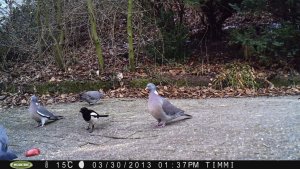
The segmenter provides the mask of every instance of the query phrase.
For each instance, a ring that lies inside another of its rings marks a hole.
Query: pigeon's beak
[[[147,86],[145,89],[147,92],[149,90]]]

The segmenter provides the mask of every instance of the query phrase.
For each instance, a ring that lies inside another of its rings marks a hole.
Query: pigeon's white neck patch
[[[158,93],[155,89],[154,93],[157,95],[158,95]]]

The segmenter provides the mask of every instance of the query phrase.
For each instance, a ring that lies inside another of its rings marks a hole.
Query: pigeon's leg
[[[161,121],[158,123],[158,127],[164,127],[166,125],[166,121]]]
[[[34,127],[36,128],[41,126],[42,125],[41,122],[38,122],[38,125]]]
[[[157,123],[156,127],[164,127],[166,125],[166,121],[162,121],[161,119],[158,119],[158,125]]]
[[[41,118],[41,127],[44,127],[44,123],[45,124],[47,119],[45,118]]]
[[[158,127],[161,121],[161,119],[157,119],[157,123],[158,121],[157,125],[154,126],[157,127]]]

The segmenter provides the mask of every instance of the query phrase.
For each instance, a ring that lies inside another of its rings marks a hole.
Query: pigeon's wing
[[[175,106],[166,99],[164,98],[162,98],[163,100],[162,108],[165,113],[169,116],[176,116],[184,113],[185,112],[181,109]]]
[[[50,118],[56,116],[54,114],[49,111],[44,107],[42,106],[38,106],[37,111],[38,114],[43,117]]]
[[[99,100],[102,96],[103,98],[103,93],[101,93],[98,91],[88,91],[87,93],[86,91],[86,94],[90,99],[95,100]]]
[[[92,95],[90,95],[90,92],[84,92],[86,93],[82,93],[80,97],[81,99],[89,103],[92,102],[93,102],[94,99]]]

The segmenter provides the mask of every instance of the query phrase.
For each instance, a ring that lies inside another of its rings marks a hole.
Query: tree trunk
[[[65,66],[63,60],[63,49],[62,45],[64,40],[64,32],[62,26],[62,4],[61,0],[56,0],[54,6],[55,11],[56,15],[56,21],[58,26],[57,27],[59,33],[57,39],[53,34],[52,36],[55,43],[54,48],[55,60],[59,68],[63,70],[65,69]]]
[[[42,31],[43,31],[41,19],[41,6],[42,8],[41,0],[37,0],[36,15],[36,21],[38,28],[38,45],[37,43],[38,47],[38,58],[41,58],[42,56]]]
[[[93,6],[93,1],[91,0],[87,0],[87,5],[88,9],[89,19],[90,23],[91,37],[96,49],[96,54],[98,58],[99,69],[102,73],[104,69],[104,60],[103,58],[101,46],[100,39],[97,34],[96,20],[95,18]]]
[[[135,67],[134,57],[133,40],[132,23],[132,9],[133,5],[132,1],[134,0],[128,0],[128,7],[127,24],[127,29],[128,37],[129,49],[128,47],[129,53],[129,63],[130,71],[134,71]]]

